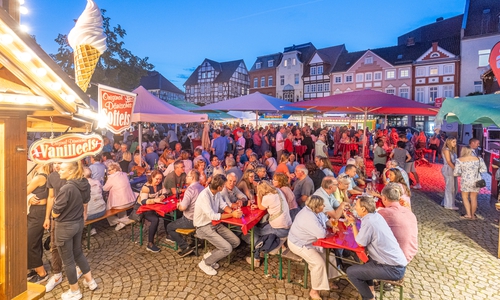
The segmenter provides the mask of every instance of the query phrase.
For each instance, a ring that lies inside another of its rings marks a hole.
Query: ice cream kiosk
[[[20,30],[19,21],[19,0],[4,1],[0,5],[0,237],[0,299],[40,299],[45,292],[44,285],[28,284],[26,275],[27,267],[27,239],[27,217],[26,192],[27,182],[25,170],[27,169],[27,132],[89,132],[95,124],[97,113],[91,110],[88,104],[90,99],[84,92],[39,46],[32,37]]]

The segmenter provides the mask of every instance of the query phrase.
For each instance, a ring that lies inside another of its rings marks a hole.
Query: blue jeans
[[[257,243],[257,240],[261,237],[267,235],[273,234],[279,237],[280,238],[284,238],[288,236],[289,229],[277,228],[273,228],[269,223],[262,227],[254,227],[254,243]],[[260,252],[256,251],[255,250],[254,257],[256,259],[260,259]]]
[[[106,210],[102,210],[104,211],[96,213],[89,215],[87,215],[87,220],[91,220],[99,218],[103,216],[106,212]]]
[[[394,281],[402,279],[405,273],[406,267],[400,266],[394,266],[379,264],[372,260],[371,260],[366,263],[361,265],[354,265],[348,268],[346,273],[348,277],[352,284],[356,287],[358,291],[361,295],[363,300],[375,298],[371,290],[370,291],[370,286],[373,286],[373,279],[388,280],[392,280]]]
[[[194,229],[193,221],[183,216],[183,217],[174,221],[169,223],[167,226],[167,232],[170,237],[175,241],[177,242],[180,249],[182,250],[187,249],[188,245],[181,235],[174,230],[179,229]]]
[[[205,239],[213,245],[214,245],[216,249],[212,251],[210,256],[205,259],[205,264],[210,266],[223,258],[227,256],[232,252],[234,248],[238,247],[240,243],[240,239],[229,229],[222,224],[220,224],[213,226],[210,222],[210,224],[197,228],[196,233],[200,239]]]

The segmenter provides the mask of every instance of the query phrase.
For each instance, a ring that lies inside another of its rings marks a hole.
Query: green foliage
[[[475,91],[477,92],[472,92],[466,95],[466,97],[471,96],[483,95],[483,93],[481,92]]]
[[[119,25],[112,27],[110,24],[110,18],[105,16],[106,10],[102,10],[104,32],[107,36],[107,49],[101,56],[97,65],[91,81],[91,85],[87,91],[93,99],[97,99],[97,85],[98,83],[129,91],[137,87],[141,77],[147,75],[147,71],[153,70],[154,66],[148,62],[148,57],[143,58],[133,55],[131,51],[125,48],[123,39],[126,35],[126,31]],[[72,78],[74,78],[74,66],[73,49],[68,45],[67,35],[59,34],[55,41],[59,44],[58,53],[50,55],[55,62]]]

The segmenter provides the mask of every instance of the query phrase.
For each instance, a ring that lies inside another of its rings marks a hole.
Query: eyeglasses
[[[349,178],[349,175],[345,174],[346,175],[342,175],[337,178],[344,179]]]

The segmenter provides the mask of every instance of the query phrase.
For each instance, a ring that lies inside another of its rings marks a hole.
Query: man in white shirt
[[[198,197],[195,207],[193,223],[196,228],[196,233],[199,238],[206,240],[215,246],[215,250],[204,255],[198,266],[208,275],[216,275],[218,266],[217,262],[231,253],[240,243],[240,239],[230,230],[222,224],[212,225],[212,221],[216,221],[231,218],[241,218],[242,214],[241,210],[232,210],[220,196],[220,192],[222,191],[227,180],[224,175],[219,174],[214,176],[209,186],[202,191]]]
[[[283,135],[285,131],[285,127],[281,127],[277,134],[276,135],[276,148],[277,158],[277,162],[280,162],[281,156],[283,154],[284,146],[284,140]]]
[[[240,207],[245,205],[248,200],[247,196],[239,190],[236,186],[238,180],[236,174],[232,173],[227,173],[227,181],[224,188],[220,194],[228,206],[229,206],[233,209],[241,208]]]

